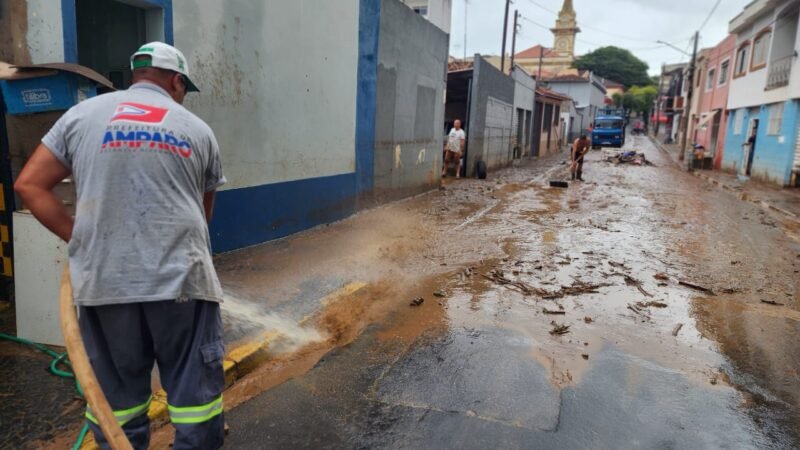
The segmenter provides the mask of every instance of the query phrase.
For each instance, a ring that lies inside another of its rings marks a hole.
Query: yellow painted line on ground
[[[258,352],[266,349],[280,336],[278,332],[272,331],[266,331],[250,342],[244,343],[235,347],[228,352],[223,361],[223,368],[227,380],[239,366],[251,361]],[[154,394],[147,416],[152,420],[168,417],[167,396],[165,390],[160,390]],[[367,285],[362,282],[351,282],[324,298],[321,303],[326,305],[336,300],[353,294]],[[98,450],[99,448],[92,433],[88,433],[80,450]],[[312,316],[307,316],[299,323],[303,324],[309,320]],[[247,373],[234,374],[242,377]]]
[[[347,284],[338,290],[322,299],[321,303],[324,305],[327,305],[337,299],[351,295],[366,286],[366,283],[362,282],[352,282]]]

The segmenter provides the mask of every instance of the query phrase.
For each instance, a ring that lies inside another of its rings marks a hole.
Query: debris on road
[[[622,273],[618,272],[614,272],[610,274],[603,274],[609,276],[620,276],[625,279],[626,285],[635,287],[644,295],[648,297],[653,297],[653,295],[647,291],[642,287],[642,282],[636,279],[629,275]]]
[[[622,164],[645,165],[654,165],[649,161],[647,160],[645,154],[637,151],[622,151],[604,150],[606,161],[617,165]]]
[[[670,279],[668,275],[664,273],[660,272],[654,275],[654,278],[658,280],[664,281],[668,281]]]
[[[699,291],[707,293],[711,295],[715,295],[713,291],[713,290],[690,282],[682,280],[679,280],[679,284]]]
[[[629,304],[628,303],[627,308],[632,311],[636,314],[646,319],[650,319],[650,317],[649,313],[645,310],[641,309],[640,307],[635,304]]]
[[[598,289],[602,287],[607,287],[612,285],[603,283],[599,284],[592,284],[579,281],[575,281],[572,286],[563,286],[557,291],[546,293],[541,297],[544,299],[549,300],[562,298],[566,296],[572,296],[590,293],[599,293]]]
[[[631,269],[624,264],[625,263],[620,263],[613,261],[608,261],[608,264],[613,267],[620,268],[624,270],[629,270]]]
[[[593,318],[589,316],[585,316],[584,318],[584,322],[588,324],[592,323],[593,322]]]
[[[552,320],[551,324],[553,328],[549,333],[552,335],[563,335],[569,333],[570,326],[569,325],[559,324]]]
[[[675,338],[683,327],[683,323],[679,323],[673,328],[672,333],[672,334]]]
[[[566,313],[566,311],[560,310],[549,310],[545,308],[541,311],[545,314],[554,315],[565,315]]]
[[[447,296],[446,295],[444,292],[440,291],[434,291],[433,294],[436,297],[442,298]]]
[[[775,302],[777,301],[767,300],[761,299],[761,302],[767,304],[777,306],[784,306],[784,304],[783,303]]]
[[[484,278],[502,285],[515,288],[526,295],[536,294],[540,295],[548,293],[547,291],[529,285],[519,280],[512,280],[506,277],[505,276],[502,270],[494,269],[488,275],[484,275]]]
[[[410,306],[419,306],[424,303],[424,298],[420,297],[417,297],[410,302]]]
[[[650,301],[648,302],[637,302],[636,305],[637,307],[642,308],[656,307],[657,308],[665,308],[669,306],[665,303],[657,301]]]
[[[584,360],[588,360],[589,359],[589,355],[587,354],[583,354],[581,355]]]
[[[569,187],[569,183],[565,181],[559,180],[551,180],[549,183],[550,187],[567,188]]]

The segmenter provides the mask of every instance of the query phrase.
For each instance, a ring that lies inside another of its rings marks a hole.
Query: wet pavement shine
[[[566,152],[491,173],[488,180],[445,180],[441,190],[357,214],[352,218],[278,241],[217,257],[216,263],[227,295],[223,310],[228,348],[269,330],[281,334],[255,369],[225,392],[226,421],[230,427],[226,449],[294,448],[800,448],[800,248],[783,219],[681,171],[645,137],[629,137],[626,148],[644,152],[653,165],[616,165],[605,161],[604,151],[591,151],[582,181],[564,189],[548,187],[548,180],[567,178]],[[154,430],[152,448],[169,448],[171,429]]]
[[[603,151],[592,152],[586,165],[585,180],[562,190],[546,186],[549,179],[567,176],[560,156],[497,172],[487,180],[446,181],[443,191],[368,213],[339,225],[345,230],[326,230],[323,240],[341,238],[370,244],[353,248],[366,265],[350,264],[344,251],[342,270],[328,276],[348,280],[347,269],[368,282],[357,325],[338,320],[337,327],[350,329],[350,336],[327,341],[305,370],[264,385],[276,372],[276,366],[253,372],[242,384],[265,387],[266,391],[233,387],[227,418],[231,431],[225,448],[796,448],[800,443],[800,351],[798,347],[800,245],[784,232],[780,219],[678,170],[645,137],[631,137],[626,146],[645,153],[654,166],[616,165],[604,161]],[[409,299],[423,296],[424,304],[410,307]],[[329,333],[323,320],[316,324],[323,334]]]

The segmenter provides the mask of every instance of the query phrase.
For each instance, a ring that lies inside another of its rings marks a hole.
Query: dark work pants
[[[584,157],[582,157],[577,160],[577,163],[575,171],[573,171],[572,176],[572,180],[579,179],[583,180],[582,179],[582,171],[584,159]]]
[[[151,397],[151,372],[157,361],[162,385],[166,391],[170,418],[177,431],[173,449],[219,449],[224,441],[222,405],[222,391],[224,387],[222,326],[219,303],[204,301],[167,301],[86,307],[79,307],[79,324],[86,349],[97,378],[116,417],[135,449],[147,449],[150,436],[147,412]],[[90,426],[101,448],[109,448],[91,411],[87,410]]]

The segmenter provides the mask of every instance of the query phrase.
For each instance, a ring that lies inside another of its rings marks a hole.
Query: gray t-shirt
[[[170,97],[163,89],[148,83],[138,83],[127,90],[101,95],[78,104],[65,113],[41,141],[64,164],[72,170],[77,192],[75,225],[69,245],[70,271],[76,305],[87,306],[182,299],[222,301],[222,290],[211,259],[210,239],[203,206],[203,195],[225,183],[216,139],[209,126]]]

